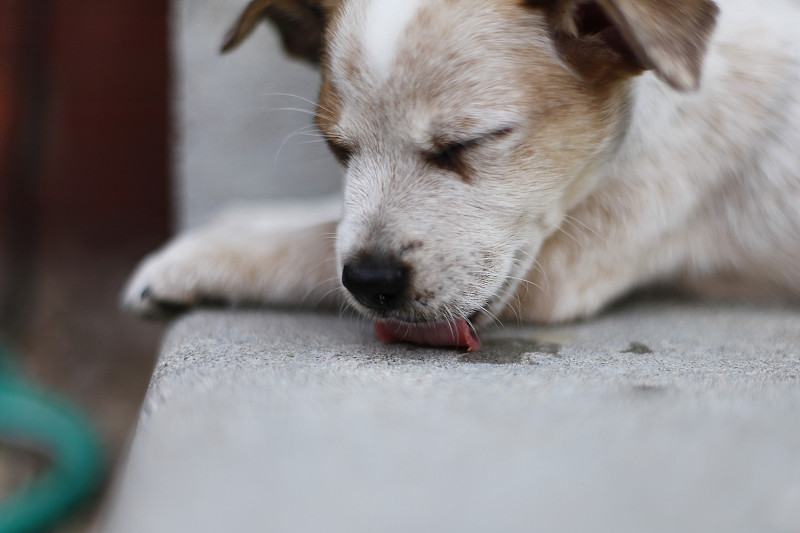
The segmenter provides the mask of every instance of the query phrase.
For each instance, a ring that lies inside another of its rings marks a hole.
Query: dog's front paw
[[[158,318],[173,315],[197,304],[210,301],[222,301],[226,299],[220,290],[220,285],[226,277],[226,261],[224,251],[220,246],[190,236],[181,238],[147,257],[141,262],[123,290],[122,297],[122,305],[126,310],[145,317]]]

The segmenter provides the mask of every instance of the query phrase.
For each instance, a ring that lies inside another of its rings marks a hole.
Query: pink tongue
[[[390,343],[403,341],[426,346],[467,348],[470,352],[480,350],[481,342],[479,338],[470,327],[466,320],[460,319],[454,321],[428,324],[412,324],[393,321],[376,321],[375,330],[378,337],[383,343]]]

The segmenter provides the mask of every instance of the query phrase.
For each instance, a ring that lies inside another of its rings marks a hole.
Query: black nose
[[[390,310],[398,308],[401,304],[409,282],[408,268],[402,263],[396,260],[381,256],[367,256],[345,264],[342,273],[342,282],[345,288],[353,294],[357,301],[367,307],[378,310]]]

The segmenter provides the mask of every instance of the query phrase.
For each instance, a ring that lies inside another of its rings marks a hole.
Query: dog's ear
[[[582,75],[593,81],[616,75],[632,74],[651,69],[664,81],[677,90],[697,89],[702,65],[710,37],[715,25],[718,8],[711,0],[560,0],[553,2],[534,2],[548,7],[557,48],[566,61]]]
[[[243,11],[225,36],[221,49],[223,53],[231,51],[250,35],[256,25],[263,20],[270,21],[279,30],[285,50],[292,56],[317,63],[320,58],[324,29],[328,15],[335,5],[336,0],[252,0]]]

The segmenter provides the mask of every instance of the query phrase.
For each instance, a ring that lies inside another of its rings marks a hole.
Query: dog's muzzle
[[[418,323],[405,322],[388,317],[387,312],[400,310],[406,304],[407,296],[410,291],[410,268],[402,262],[389,256],[379,255],[359,255],[356,259],[346,262],[342,271],[342,283],[360,304],[382,315],[375,323],[375,332],[383,343],[406,342],[428,346],[457,347],[465,348],[469,351],[477,351],[481,346],[481,341],[470,321],[464,318]]]

